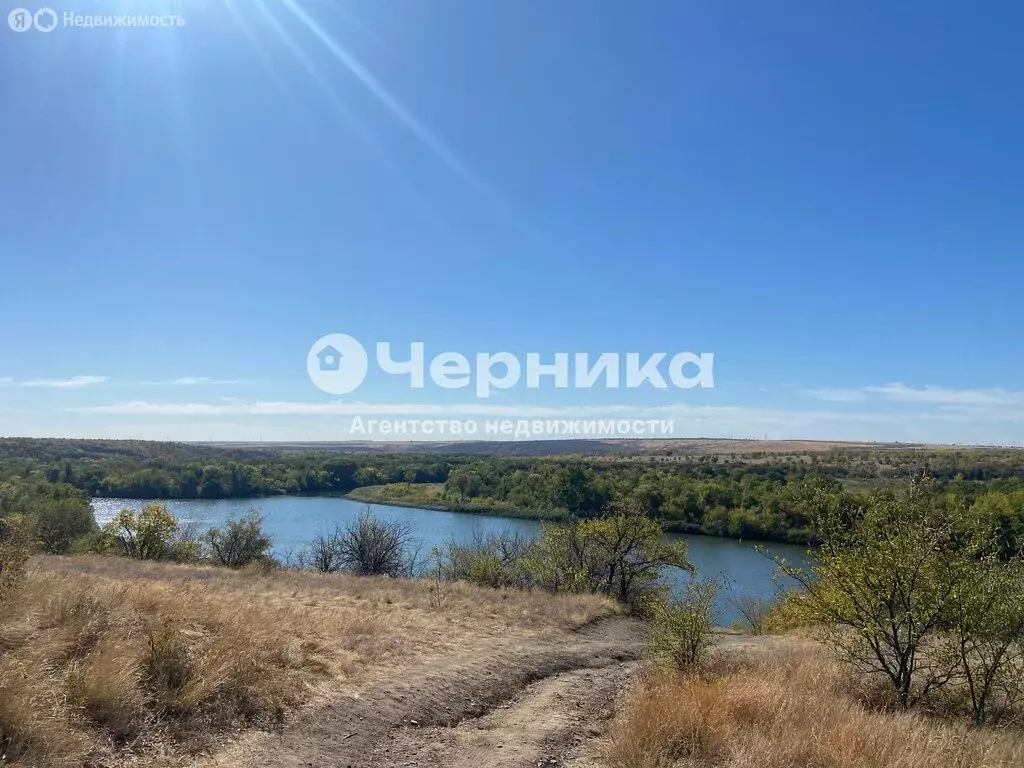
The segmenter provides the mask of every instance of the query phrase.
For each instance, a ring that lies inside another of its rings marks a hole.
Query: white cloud
[[[864,391],[857,389],[829,388],[819,388],[817,389],[811,389],[801,390],[803,394],[807,395],[816,399],[829,402],[862,402],[868,399],[867,395]]]
[[[915,389],[900,383],[892,383],[882,386],[866,387],[865,391],[875,394],[879,394],[890,400],[899,402],[947,405],[978,406],[998,406],[1024,404],[1024,392],[1016,392],[999,389],[956,389],[937,386],[927,386]]]
[[[229,385],[242,383],[242,379],[218,379],[207,376],[186,376],[167,380],[149,380],[133,382],[122,382],[121,386],[190,386],[213,385]]]
[[[14,382],[21,386],[28,387],[71,388],[78,388],[103,383],[109,380],[109,377],[103,376],[96,376],[81,375],[63,379],[33,379]]]
[[[806,425],[825,422],[888,423],[894,421],[894,414],[865,412],[853,413],[813,410],[768,409],[746,406],[694,406],[682,403],[655,406],[609,405],[550,406],[467,403],[444,405],[399,403],[273,401],[246,401],[222,399],[214,403],[178,403],[135,401],[104,405],[70,407],[66,411],[87,414],[168,417],[221,417],[225,416],[294,417],[334,416],[339,417],[480,418],[533,419],[678,419],[691,424],[704,423],[722,428],[747,430],[751,427]],[[929,418],[932,414],[902,414],[908,419]],[[958,418],[957,414],[934,414],[936,418],[948,420]]]
[[[534,406],[513,406],[473,403],[443,405],[392,403],[276,401],[243,401],[223,399],[216,403],[172,403],[143,401],[139,400],[107,405],[75,407],[67,410],[80,412],[125,415],[211,416],[216,415],[266,415],[409,416],[457,415],[507,417],[511,418],[550,417],[591,414],[630,414],[643,410],[629,406],[614,405],[605,407],[582,406],[560,407]]]
[[[803,394],[828,402],[862,402],[879,399],[886,402],[909,404],[954,406],[981,408],[1024,405],[1024,392],[992,388],[972,388],[960,389],[928,385],[918,388],[913,388],[901,383],[896,382],[880,386],[867,386],[859,388],[823,388],[802,390]]]
[[[161,439],[212,440],[429,440],[460,439],[436,431],[429,435],[410,432],[404,437],[352,432],[351,421],[354,417],[388,419],[458,419],[478,423],[475,435],[462,434],[461,439],[500,440],[510,438],[485,431],[485,420],[513,420],[648,419],[671,420],[675,437],[761,438],[992,444],[1018,444],[1024,441],[1024,409],[949,409],[902,411],[758,408],[753,406],[697,406],[680,403],[647,407],[626,405],[553,407],[549,406],[513,406],[474,402],[444,405],[389,403],[216,400],[212,402],[175,403],[136,401],[115,404],[70,408],[59,422],[54,422],[47,432]],[[582,435],[554,434],[549,437],[586,437]]]
[[[242,383],[242,379],[218,379],[206,376],[193,376],[191,377],[182,377],[166,382],[172,385],[179,386],[214,385],[229,385]]]

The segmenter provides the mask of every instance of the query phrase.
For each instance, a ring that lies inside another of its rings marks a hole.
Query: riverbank
[[[339,496],[274,496],[258,500],[234,499],[208,500],[170,500],[102,498],[93,500],[94,516],[101,525],[107,522],[125,508],[139,510],[149,503],[161,503],[184,524],[201,533],[213,527],[223,528],[229,520],[237,519],[254,510],[264,518],[263,530],[271,540],[271,555],[283,562],[289,562],[319,536],[351,524],[364,509],[366,502]],[[374,498],[373,513],[381,518],[407,526],[420,564],[425,565],[434,547],[444,552],[451,544],[468,545],[489,537],[513,537],[524,541],[539,536],[541,525],[537,520],[503,516],[499,513],[469,513],[381,503]],[[719,621],[727,625],[739,619],[732,601],[736,596],[771,599],[777,588],[774,562],[760,553],[747,541],[698,535],[682,535],[688,547],[688,558],[703,577],[722,577],[730,586],[718,599]],[[767,542],[763,547],[772,554],[800,566],[809,564],[804,547]],[[662,576],[674,591],[685,585],[688,575],[676,569],[667,569]]]
[[[547,509],[523,508],[491,500],[483,501],[458,501],[441,496],[444,483],[392,483],[359,487],[341,496],[345,498],[364,503],[512,518],[545,522],[568,522],[573,516],[567,509]],[[767,537],[763,535],[751,534],[745,530],[728,530],[700,524],[672,521],[661,521],[666,533],[704,536],[756,543],[775,543],[811,546],[815,544],[813,537],[807,531],[797,531],[785,536]]]
[[[567,510],[522,508],[497,502],[457,501],[440,497],[443,483],[394,483],[359,487],[343,495],[344,498],[365,503],[412,508],[421,508],[433,510],[551,522],[566,522],[572,517]]]

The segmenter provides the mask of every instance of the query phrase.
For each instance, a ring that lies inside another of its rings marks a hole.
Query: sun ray
[[[328,50],[347,69],[414,135],[454,172],[476,190],[504,208],[509,207],[491,186],[482,179],[455,153],[389,92],[352,54],[334,40],[328,33],[293,0],[281,0],[282,4],[305,25],[308,29]]]
[[[407,194],[423,216],[436,225],[444,226],[437,212],[417,189],[407,173],[397,164],[384,147],[360,121],[352,109],[341,99],[328,79],[292,38],[282,24],[273,14],[263,0],[255,0],[254,4],[268,24],[275,30],[317,85],[334,110],[348,125],[403,186]]]

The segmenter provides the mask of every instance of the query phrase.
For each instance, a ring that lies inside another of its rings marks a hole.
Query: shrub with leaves
[[[206,538],[213,560],[219,564],[234,568],[239,568],[266,559],[272,542],[262,529],[263,517],[253,510],[240,518],[227,521],[224,529],[214,528],[207,533]]]
[[[611,504],[603,517],[577,521],[564,525],[545,525],[540,539],[528,556],[526,566],[536,584],[555,591],[594,592],[613,597],[626,604],[639,608],[659,591],[658,578],[663,567],[675,567],[693,572],[693,566],[688,562],[686,545],[684,541],[666,542],[661,525],[645,515],[639,506],[626,499]]]
[[[649,608],[652,624],[649,652],[653,657],[667,662],[681,669],[690,668],[702,661],[713,644],[713,631],[716,621],[715,600],[720,588],[718,581],[690,579],[680,594],[666,601],[655,601]]]
[[[485,534],[479,531],[474,531],[471,541],[463,545],[453,540],[437,554],[442,560],[442,569],[447,578],[467,581],[495,588],[506,587],[526,587],[530,585],[529,575],[525,568],[525,559],[533,546],[533,541],[517,533]]]
[[[1024,638],[1024,570],[1017,555],[1006,560],[995,522],[959,501],[938,495],[930,478],[921,478],[899,496],[879,495],[853,514],[823,516],[818,522],[822,543],[815,555],[817,563],[809,572],[778,560],[783,572],[801,582],[803,589],[792,599],[807,621],[819,627],[824,641],[857,670],[886,681],[897,705],[903,710],[933,698],[939,688],[949,692],[966,689],[974,722],[984,722],[993,696],[1009,671],[1017,669],[1021,643]]]
[[[122,509],[103,529],[105,534],[121,554],[132,558],[155,560],[166,559],[169,555],[173,538],[179,528],[178,520],[161,504],[148,504],[140,510]]]
[[[341,555],[341,541],[343,534],[343,530],[337,526],[334,531],[327,533],[320,533],[306,546],[297,553],[295,561],[299,569],[308,569],[318,573],[334,573],[344,569],[345,563]]]
[[[75,540],[94,531],[96,526],[89,498],[82,490],[63,483],[35,483],[17,481],[0,484],[0,517],[18,517],[23,527],[33,541],[33,547],[49,553],[64,554],[69,550]]]

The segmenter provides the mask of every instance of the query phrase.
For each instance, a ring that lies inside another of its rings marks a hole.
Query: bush
[[[602,517],[563,524],[544,524],[540,538],[532,540],[512,534],[486,536],[476,532],[470,544],[450,543],[438,553],[440,571],[445,578],[468,581],[492,587],[538,587],[554,592],[591,592],[609,596],[639,611],[648,603],[662,598],[668,588],[658,582],[661,569],[666,566],[694,570],[686,557],[686,544],[681,541],[665,543],[661,525],[647,517],[635,503],[621,499],[610,505]]]
[[[704,659],[713,642],[713,631],[715,624],[715,613],[714,602],[720,587],[715,580],[689,580],[680,595],[667,601],[654,602],[649,608],[652,621],[652,629],[648,652],[654,657],[666,661],[680,669],[691,668]]]
[[[442,573],[448,578],[467,581],[495,588],[506,587],[525,587],[530,585],[529,575],[525,569],[525,560],[533,545],[532,541],[516,533],[505,533],[498,535],[486,535],[475,530],[470,544],[459,544],[453,540],[440,553]]]
[[[263,517],[253,510],[242,517],[228,521],[224,530],[217,528],[212,529],[205,535],[213,558],[219,564],[234,568],[240,568],[259,561],[267,557],[267,552],[271,545],[271,541],[262,531]]]
[[[740,615],[742,624],[754,635],[761,635],[766,631],[765,623],[771,610],[773,601],[757,596],[742,595],[733,598],[730,602]]]
[[[10,517],[17,516],[33,540],[34,546],[52,554],[65,554],[75,540],[95,530],[96,526],[89,498],[83,491],[66,484],[34,484],[16,482],[0,486],[0,515]]]
[[[763,616],[762,623],[763,633],[783,633],[810,626],[806,612],[802,607],[804,597],[799,590],[791,590],[783,593],[771,602],[768,607],[767,613]]]
[[[337,556],[345,569],[363,575],[410,576],[413,569],[410,547],[413,541],[411,526],[402,522],[381,520],[367,506],[359,514],[356,519],[336,533]]]
[[[91,508],[87,504],[64,503],[41,507],[34,514],[35,537],[45,552],[56,554],[66,554],[75,540],[93,531],[96,526]]]
[[[193,521],[180,526],[172,537],[168,550],[167,558],[177,563],[194,563],[202,560],[203,552],[203,538],[197,523]]]
[[[332,533],[320,533],[312,542],[297,553],[294,563],[301,569],[307,569],[319,573],[334,573],[341,570],[346,566],[341,554],[341,540],[344,534],[342,528],[336,527]]]
[[[171,550],[172,541],[179,528],[178,520],[161,504],[149,504],[137,512],[124,508],[117,516],[104,526],[103,530],[115,549],[125,556],[141,559],[159,560],[167,558]]]
[[[68,553],[77,555],[86,554],[107,554],[114,550],[120,550],[120,547],[116,545],[113,539],[105,529],[98,529],[76,539],[71,545]]]
[[[573,522],[566,525],[545,525],[540,539],[530,551],[525,565],[534,583],[554,591],[591,592],[608,595],[637,610],[664,590],[657,584],[661,569],[667,566],[692,571],[693,567],[688,561],[685,541],[666,543],[661,525],[643,514],[642,510],[633,502],[621,500],[610,505],[603,517]]]

